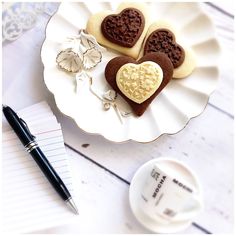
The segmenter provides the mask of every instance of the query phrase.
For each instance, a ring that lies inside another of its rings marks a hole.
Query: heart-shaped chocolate
[[[147,39],[144,48],[144,55],[151,52],[162,52],[166,54],[168,56],[172,63],[174,67],[175,68],[179,67],[183,62],[185,57],[185,53],[183,48],[178,44],[177,44],[175,40],[175,36],[170,30],[166,29],[158,29],[151,33]]]
[[[126,8],[118,14],[109,15],[103,19],[101,26],[101,30],[105,38],[112,42],[121,46],[127,47],[129,48],[133,47],[138,40],[143,31],[145,23],[145,20],[143,15],[142,12],[137,9],[133,8]]]
[[[137,61],[136,61],[132,58],[131,57],[123,56],[116,57],[109,61],[105,69],[105,77],[107,81],[113,89],[121,95],[128,103],[131,107],[134,112],[137,116],[141,116],[145,111],[150,104],[154,99],[163,89],[169,82],[172,78],[173,72],[173,66],[170,60],[167,55],[163,53],[159,53],[155,52],[157,53],[151,53],[147,54]],[[125,95],[119,88],[117,84],[117,74],[121,67],[129,63],[136,64],[141,64],[144,62],[153,62],[159,65],[162,70],[163,76],[162,82],[152,95],[140,104],[132,100]]]
[[[118,71],[116,75],[116,83],[121,92],[128,98],[133,101],[139,104],[143,103],[146,100],[153,95],[162,82],[163,77],[163,73],[161,67],[156,63],[151,61],[147,61],[139,64],[128,63],[122,66]]]

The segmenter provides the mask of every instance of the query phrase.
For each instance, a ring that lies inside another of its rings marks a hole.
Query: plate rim
[[[205,110],[209,102],[210,97],[216,90],[219,80],[220,71],[219,67],[219,63],[221,55],[221,46],[219,42],[218,37],[216,33],[216,28],[212,19],[211,18],[199,2],[188,2],[186,3],[197,4],[201,11],[204,15],[210,22],[212,26],[213,33],[215,41],[217,45],[218,49],[219,58],[215,66],[216,72],[216,76],[215,80],[216,80],[214,89],[206,96],[208,96],[206,102],[200,112],[196,115],[189,117],[188,118],[183,127],[176,132],[172,133],[174,132],[168,133],[170,132],[164,132],[156,136],[155,138],[148,141],[143,141],[137,140],[133,138],[128,138],[124,140],[120,141],[116,141],[107,137],[103,134],[98,132],[91,132],[87,131],[79,125],[73,117],[67,114],[63,110],[63,109],[58,103],[56,94],[49,88],[45,80],[45,65],[43,59],[42,53],[43,53],[45,43],[47,40],[47,32],[48,26],[50,23],[52,19],[58,12],[63,5],[69,3],[67,2],[60,2],[58,7],[56,11],[50,16],[47,23],[46,24],[44,32],[45,38],[44,36],[43,42],[40,49],[40,54],[41,60],[43,67],[43,75],[44,83],[46,86],[49,92],[52,94],[57,107],[62,114],[67,117],[73,120],[77,127],[86,134],[103,137],[104,139],[116,144],[120,144],[127,143],[131,141],[143,144],[148,144],[154,142],[160,138],[165,135],[175,135],[182,131],[182,130],[186,128],[186,127],[192,119],[196,118],[202,114]],[[112,0],[108,0],[109,3]],[[178,2],[179,3],[184,3],[182,2]],[[172,2],[172,3],[176,3],[176,2]],[[86,1],[81,1],[84,2]],[[157,3],[159,2],[154,2]],[[169,3],[171,2],[166,2]]]

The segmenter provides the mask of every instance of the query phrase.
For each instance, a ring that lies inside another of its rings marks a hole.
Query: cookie
[[[115,12],[109,11],[103,11],[93,15],[88,20],[86,29],[88,33],[93,35],[99,43],[106,47],[113,49],[121,53],[132,57],[137,60],[141,47],[150,23],[148,11],[148,6],[144,3],[138,3],[126,2],[121,3]]]
[[[137,9],[133,8],[125,8],[125,9],[120,12],[122,13],[117,14],[109,15],[102,21],[101,28],[104,37],[113,43],[121,46],[130,48],[134,46],[138,40],[143,31],[145,23],[145,20],[143,15],[142,12]]]
[[[184,46],[175,39],[178,38],[177,33],[173,26],[169,23],[164,21],[159,21],[152,24],[149,28],[145,39],[144,46],[140,55],[141,56],[151,52],[161,52],[166,53],[170,59],[174,67],[174,71],[173,78],[177,79],[186,77],[191,74],[195,67],[196,63],[195,57],[193,51],[189,48]]]
[[[183,63],[185,55],[184,49],[175,41],[175,36],[170,30],[163,28],[162,29],[158,29],[152,32],[147,39],[144,48],[144,55],[151,52],[162,52],[166,54],[168,56],[172,63],[174,68],[178,67]]]
[[[162,91],[172,78],[173,72],[173,66],[169,58],[163,53],[158,53],[156,52],[147,54],[141,58],[137,61],[130,57],[122,56],[116,57],[109,61],[105,69],[105,77],[107,81],[114,90],[122,96],[131,107],[133,111],[137,116],[141,116],[145,111],[158,94]]]

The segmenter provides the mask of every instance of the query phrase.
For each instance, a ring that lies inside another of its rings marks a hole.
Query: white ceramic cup
[[[145,214],[153,219],[165,224],[171,223],[175,221],[183,221],[190,220],[201,210],[202,206],[201,197],[192,186],[181,178],[181,176],[170,170],[159,167],[155,164],[148,175],[145,185],[141,192],[141,208]]]

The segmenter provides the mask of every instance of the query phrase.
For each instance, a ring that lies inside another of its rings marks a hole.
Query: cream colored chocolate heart
[[[123,94],[131,100],[139,104],[143,103],[146,100],[151,97],[162,83],[163,76],[163,72],[161,68],[157,63],[150,61],[146,61],[140,64],[128,63],[122,66],[118,71],[116,75],[116,82],[118,87]]]

